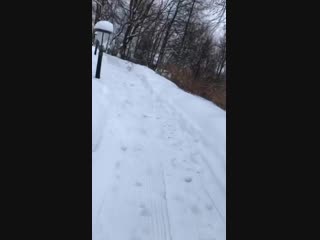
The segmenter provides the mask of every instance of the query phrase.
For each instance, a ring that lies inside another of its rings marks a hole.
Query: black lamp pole
[[[97,61],[96,73],[95,77],[98,79],[100,79],[101,66],[102,62],[103,52],[103,42],[104,32],[102,35],[101,45],[100,43],[99,49],[98,62]]]
[[[95,50],[94,54],[95,56],[99,45],[99,42],[96,38],[95,45]]]
[[[103,52],[103,46],[101,45],[100,44],[99,48],[98,63],[97,61],[96,73],[95,77],[98,79],[100,79],[101,66],[102,62]]]

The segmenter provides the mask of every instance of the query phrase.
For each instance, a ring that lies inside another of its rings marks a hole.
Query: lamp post
[[[94,55],[96,55],[97,50],[99,45],[99,41],[100,40],[96,39],[97,33],[96,32],[94,33],[95,35],[94,41],[95,47]]]
[[[107,50],[109,42],[110,36],[113,32],[113,24],[107,21],[98,21],[94,27],[95,35],[95,40],[96,44],[95,53],[95,55],[98,47],[99,49],[98,60],[97,62],[96,73],[95,77],[99,79],[100,79],[101,66],[102,62],[103,52],[105,52]]]

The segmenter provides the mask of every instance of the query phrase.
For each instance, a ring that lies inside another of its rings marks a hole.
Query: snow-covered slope
[[[93,98],[92,167],[92,235],[94,240],[211,240],[226,239],[226,149],[225,145],[226,135],[226,113],[210,102],[182,91],[168,80],[158,75],[148,68],[130,63],[108,55],[104,55],[101,75],[101,79],[92,79]],[[97,57],[92,54],[92,72],[94,77],[95,73]]]

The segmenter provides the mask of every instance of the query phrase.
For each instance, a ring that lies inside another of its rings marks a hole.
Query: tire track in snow
[[[144,174],[145,179],[145,183],[142,188],[146,188],[139,196],[139,193],[134,197],[140,201],[140,216],[146,220],[144,222],[151,227],[151,236],[141,235],[142,236],[134,235],[137,237],[147,240],[151,239],[154,240],[171,240],[170,227],[167,211],[166,199],[162,197],[161,193],[165,191],[161,174],[159,171],[159,166],[156,161],[152,161],[153,152],[148,152],[144,151],[145,156],[141,158],[136,164],[139,164],[141,168],[145,167],[152,170],[152,174]],[[135,83],[135,88],[139,89],[140,86],[143,91],[144,95],[131,95],[132,89],[125,85],[119,83],[124,89],[127,94],[133,96],[129,99],[133,101],[139,102],[143,99],[150,99],[149,103],[139,107],[145,110],[144,115],[148,117],[142,118],[141,126],[146,126],[149,120],[152,127],[155,124],[159,124],[155,117],[155,106],[154,94],[144,90],[146,85]],[[136,194],[136,192],[131,192],[130,194]],[[136,118],[139,114],[136,116],[130,116]],[[149,134],[154,134],[154,132],[150,132]],[[144,227],[148,229],[148,225]],[[150,159],[147,159],[149,155]]]
[[[168,208],[167,195],[167,186],[165,177],[164,172],[163,164],[161,164],[162,176],[162,182],[164,189],[164,194],[163,198],[164,196],[165,212],[165,216],[167,220],[168,226],[169,240],[172,240],[171,230],[170,217]]]
[[[161,167],[161,163],[158,163],[151,158],[145,160],[146,174],[145,173],[146,179],[146,190],[144,194],[146,195],[146,199],[148,199],[148,206],[150,206],[150,211],[151,217],[153,238],[150,239],[154,240],[172,240],[170,228],[170,222],[168,213],[166,197],[165,198],[166,192],[166,187],[164,183],[163,173]],[[152,154],[150,151],[150,157]]]
[[[157,235],[154,235],[154,239],[163,240],[172,240],[170,226],[170,221],[168,211],[166,195],[166,186],[164,176],[162,162],[153,161],[152,156],[154,154],[150,153],[151,158],[146,161],[147,169],[151,170],[150,174],[146,174],[147,177],[146,181],[148,186],[148,191],[147,195],[151,196],[150,200],[151,212],[155,214],[151,216],[156,226],[152,226],[156,228]],[[150,122],[150,126],[160,125],[160,123],[155,116],[155,113],[158,109],[157,105],[157,101],[153,92],[150,87],[147,92],[149,93],[148,99],[150,99],[151,113],[154,118],[147,120],[152,122]],[[157,139],[157,132],[153,132],[154,136],[151,136],[155,139]],[[143,88],[147,88],[146,82],[142,81]]]

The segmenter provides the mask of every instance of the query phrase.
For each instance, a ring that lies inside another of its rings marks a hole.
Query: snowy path
[[[202,240],[225,239],[225,223],[226,219],[225,200],[226,191],[225,172],[225,113],[212,104],[208,102],[179,90],[175,85],[146,68],[123,61],[114,57],[105,55],[100,80],[93,79],[93,112],[92,207],[93,240],[108,240]],[[96,56],[93,55],[93,75],[96,67]]]

